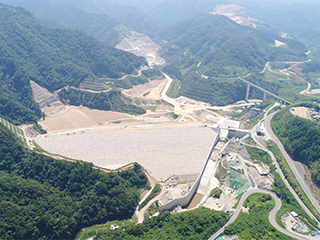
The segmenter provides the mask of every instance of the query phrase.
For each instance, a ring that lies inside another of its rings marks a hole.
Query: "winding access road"
[[[272,159],[274,165],[276,166],[277,170],[276,170],[285,184],[288,189],[297,201],[304,211],[308,214],[310,218],[313,218],[314,216],[311,212],[302,201],[300,198],[291,186],[285,177],[273,153],[267,148],[260,143],[256,138],[252,132],[252,137],[256,143],[260,146],[260,148],[269,154]],[[270,132],[271,124],[270,122],[275,113],[273,113],[268,116],[267,117],[268,112],[272,109],[269,109],[265,114],[264,118],[265,120],[265,127],[267,134],[268,135],[270,139],[274,140],[276,144],[278,144],[279,150],[280,149],[280,145],[276,142],[274,137],[276,137],[272,130],[272,128]],[[255,129],[255,128],[256,127],[252,128]]]
[[[289,232],[282,228],[276,223],[275,218],[276,214],[281,207],[281,200],[272,192],[255,188],[256,189],[251,189],[246,192],[241,198],[239,202],[238,206],[234,213],[227,223],[217,232],[208,239],[212,240],[216,239],[224,231],[225,227],[229,225],[235,221],[239,214],[242,206],[244,202],[247,197],[254,193],[263,193],[270,194],[276,202],[276,205],[274,209],[270,211],[269,216],[269,220],[272,225],[279,231],[291,237],[298,239],[310,239],[306,236],[302,236],[302,235]],[[254,139],[260,146],[264,151],[268,152],[277,168],[277,170],[279,173],[286,186],[290,191],[306,213],[312,218],[314,216],[310,211],[304,204],[290,185],[283,174],[277,161],[275,157],[271,151],[261,144],[255,138],[253,133],[252,136]],[[284,156],[287,155],[281,143],[272,130],[271,125],[271,120],[275,113],[273,113],[268,116],[267,115],[269,111],[267,111],[264,117],[265,121],[265,128],[270,138],[275,141],[275,142],[279,147]],[[288,159],[287,160],[289,163]]]
[[[277,224],[275,219],[277,211],[281,208],[281,200],[272,192],[266,190],[256,189],[251,189],[246,192],[243,195],[239,201],[237,208],[227,223],[214,234],[209,238],[209,240],[213,240],[217,238],[220,234],[224,232],[225,228],[226,227],[234,222],[238,216],[240,212],[245,200],[252,194],[257,193],[263,193],[271,195],[271,196],[275,201],[276,205],[275,205],[274,209],[271,210],[269,214],[269,220],[273,227],[274,227],[279,231],[291,237],[296,239],[303,240],[308,239],[301,235],[290,232],[282,228]]]
[[[293,173],[301,186],[312,203],[319,213],[320,213],[320,209],[319,202],[317,201],[309,187],[304,180],[304,176],[301,176],[300,172],[298,171],[297,170],[295,165],[292,159],[285,150],[281,142],[275,134],[272,129],[271,125],[271,121],[275,113],[271,113],[273,114],[268,115],[265,120],[265,128],[269,136],[278,146],[281,152],[285,158]],[[307,209],[303,209],[307,212],[310,217],[314,217],[312,213]],[[304,208],[305,206],[302,202],[298,196],[299,202],[299,204]],[[296,196],[296,194],[294,191],[294,196]]]

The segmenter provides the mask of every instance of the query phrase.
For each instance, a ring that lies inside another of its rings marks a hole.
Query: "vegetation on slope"
[[[155,66],[152,67],[154,68],[150,68],[146,70],[143,70],[142,73],[144,76],[151,80],[156,80],[154,79],[160,80],[165,78],[163,74],[161,72],[159,67]]]
[[[166,58],[167,62],[176,64],[183,69],[196,65],[205,75],[217,77],[226,76],[236,76],[243,75],[249,71],[261,71],[267,61],[282,60],[297,60],[306,59],[305,51],[306,49],[303,45],[297,42],[298,47],[294,46],[285,48],[284,47],[276,48],[269,45],[274,43],[274,36],[251,28],[242,26],[236,23],[224,16],[205,14],[202,13],[186,20],[180,22],[164,30],[160,35],[162,39],[168,41],[168,44],[164,45],[162,52],[162,56]]]
[[[139,164],[135,164],[133,169],[115,173],[105,173],[100,170],[93,168],[92,164],[85,163],[56,160],[44,155],[37,154],[23,147],[8,129],[0,124],[0,203],[1,207],[0,214],[1,218],[0,225],[0,239],[72,239],[81,228],[110,220],[133,216],[132,215],[139,200],[138,188],[146,187],[149,182]]]
[[[147,64],[145,59],[123,51],[116,49],[101,42],[79,30],[59,29],[53,29],[43,24],[28,12],[20,7],[15,8],[0,4],[0,92],[0,115],[19,124],[26,122],[33,122],[40,117],[40,111],[38,105],[34,102],[30,85],[28,80],[32,80],[51,91],[58,89],[66,85],[71,85],[76,87],[89,76],[96,77],[107,77],[116,78],[121,77],[127,74],[137,73],[137,69],[142,65]]]
[[[145,206],[149,203],[148,202],[158,195],[160,194],[161,190],[161,185],[157,183],[156,183],[155,187],[152,190],[149,196],[140,204],[138,209],[139,211]]]
[[[272,191],[281,199],[282,205],[276,216],[276,220],[279,225],[284,227],[281,221],[281,217],[284,212],[288,210],[294,211],[308,220],[311,224],[315,225],[315,224],[302,208],[288,188],[287,188],[280,175],[276,170],[276,166],[272,164],[272,161],[268,153],[260,149],[252,147],[247,147],[249,155],[252,159],[256,159],[263,162],[269,166],[272,174],[274,178],[274,182],[272,186]],[[292,187],[297,193],[300,198],[305,204],[313,213],[318,218],[318,214],[307,197],[304,193],[300,185],[296,181],[293,175],[292,177],[290,171],[287,171],[287,167],[283,162],[283,157],[280,151],[277,146],[272,143],[269,143],[268,147],[272,152],[277,160],[283,173]]]
[[[179,93],[184,96],[194,99],[210,103],[214,105],[227,105],[244,99],[246,91],[246,86],[241,82],[237,79],[225,79],[209,78],[207,79],[194,72],[189,74],[188,76],[182,77],[181,87]]]
[[[240,213],[235,222],[230,225],[226,227],[224,233],[228,235],[236,234],[240,239],[292,239],[292,238],[278,231],[273,227],[269,221],[268,217],[269,213],[275,206],[275,202],[270,195],[266,194],[257,193],[249,196],[244,203],[244,207],[249,208],[249,213],[240,212]]]
[[[119,42],[120,35],[116,28],[121,22],[113,18],[101,13],[100,14],[86,11],[76,6],[66,3],[56,3],[50,2],[40,9],[42,10],[36,12],[36,16],[49,25],[54,26],[58,25],[64,28],[76,29],[80,29],[95,37],[101,41],[114,46]]]
[[[86,239],[95,235],[95,239],[101,239],[106,240],[110,239],[114,240],[133,239],[137,240],[142,239],[207,239],[222,226],[226,223],[229,217],[226,213],[213,211],[202,207],[191,211],[172,214],[168,212],[163,212],[155,217],[145,219],[142,224],[129,223],[125,224],[124,229],[120,224],[120,228],[113,230],[104,226],[99,227],[101,228],[86,229],[83,235],[86,237],[81,237],[81,239]]]
[[[234,77],[243,76],[249,73],[255,73],[260,72],[268,61],[291,60],[306,60],[305,46],[297,41],[294,41],[285,47],[272,47],[277,36],[240,25],[223,16],[205,14],[201,14],[182,21],[164,30],[160,33],[160,37],[168,43],[162,45],[161,56],[165,58],[167,63],[163,70],[172,77],[181,81],[178,92],[175,96],[183,95],[194,99],[208,102],[212,104],[221,105],[229,104],[244,99],[247,86]],[[257,75],[251,74],[248,80],[261,85],[277,95],[279,87],[286,89],[294,87],[301,91],[301,86],[290,81],[270,84],[263,74]],[[250,97],[255,98],[263,98],[263,93],[258,91],[257,89],[251,88]],[[285,94],[290,95],[288,91],[283,93],[279,91],[283,95]],[[286,39],[278,39],[286,43]]]
[[[320,128],[317,123],[317,122],[301,118],[290,113],[289,106],[279,112],[273,117],[272,122],[272,127],[274,131],[277,135],[281,141],[285,148],[288,153],[294,160],[299,161],[306,165],[310,168],[313,182],[320,186]],[[319,110],[319,106],[316,104],[309,103],[299,104],[315,108],[317,110]]]
[[[318,212],[311,202],[294,175],[285,159],[280,150],[278,146],[272,142],[268,142],[268,148],[274,155],[285,177],[291,186],[310,211],[314,214],[314,216],[318,219],[320,216]],[[277,214],[277,220],[280,225],[281,220],[280,220],[283,213],[288,209],[292,210],[305,217],[309,219],[309,223],[310,221],[313,225],[315,224],[307,215],[302,209],[298,202],[294,198],[292,194],[287,190],[282,190],[285,186],[279,174],[275,172],[275,182],[273,186],[273,191],[277,192],[278,196],[282,196],[282,203],[283,205]]]
[[[148,79],[143,75],[135,77],[133,76],[129,76],[123,79],[119,80],[115,80],[113,85],[119,88],[125,89],[129,89],[133,87],[133,85],[137,85],[147,83],[148,81]]]
[[[128,113],[136,115],[141,115],[147,112],[143,109],[131,104],[126,104],[122,99],[120,91],[114,90],[108,91],[110,92],[94,93],[79,90],[70,88],[68,89],[62,89],[59,93],[59,97],[64,103],[73,105],[77,106],[81,105],[85,106],[89,108],[110,111],[115,111]]]
[[[247,146],[245,147],[250,155],[250,157],[253,161],[256,160],[260,161],[268,165],[270,165],[272,162],[272,160],[269,154],[261,149],[255,147]]]

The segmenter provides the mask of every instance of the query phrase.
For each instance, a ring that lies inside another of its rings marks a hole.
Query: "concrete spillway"
[[[191,209],[200,205],[207,199],[213,186],[216,179],[214,176],[223,150],[226,145],[226,143],[222,138],[221,132],[227,131],[227,138],[238,137],[240,138],[249,133],[245,130],[237,129],[230,129],[214,128],[210,128],[216,132],[217,132],[217,135],[213,142],[213,146],[210,153],[208,157],[205,165],[201,173],[195,182],[188,194],[180,198],[173,199],[173,200],[165,204],[159,206],[159,211],[171,210],[178,206],[185,208]]]
[[[208,185],[213,174],[216,166],[216,162],[212,159],[208,159],[208,162],[206,167],[204,171],[200,182],[197,191],[197,193],[204,195],[206,192]]]
[[[197,206],[201,201],[210,187],[211,183],[210,179],[211,180],[214,175],[214,171],[216,168],[217,161],[216,161],[220,151],[217,148],[220,138],[220,129],[216,128],[211,128],[218,133],[217,134],[213,142],[213,146],[207,160],[205,165],[201,173],[195,182],[188,194],[180,198],[173,199],[173,200],[165,204],[159,206],[159,211],[171,210],[178,206],[192,208]]]
[[[210,193],[211,181],[212,177],[214,177],[216,166],[217,162],[210,158],[209,158],[205,167],[201,178],[195,195],[193,197],[190,204],[189,204],[187,208],[190,209],[197,207],[197,206],[202,200],[209,191]]]

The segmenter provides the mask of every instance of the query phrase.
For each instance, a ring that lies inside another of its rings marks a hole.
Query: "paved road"
[[[172,79],[171,77],[170,77],[166,74],[162,72],[162,74],[166,77],[167,81],[166,84],[163,89],[161,93],[161,95],[162,99],[163,99],[168,102],[172,104],[176,108],[180,108],[179,102],[178,104],[175,100],[176,99],[173,99],[167,96],[167,93],[171,85],[173,80]]]
[[[133,77],[137,77],[141,76],[141,71],[143,70],[139,70],[138,75],[126,75],[120,78],[99,78],[99,80],[113,81],[122,80],[127,77],[131,77],[129,76]]]
[[[252,134],[252,136],[256,143],[260,146],[262,150],[266,151],[271,157],[274,165],[277,167],[277,171],[284,182],[286,186],[293,195],[298,202],[302,208],[309,216],[309,217],[313,218],[314,216],[311,212],[305,205],[293,189],[289,183],[286,179],[282,171],[281,170],[279,165],[275,157],[272,152],[260,143],[254,136],[254,134]],[[265,129],[268,136],[270,137],[273,141],[276,137],[279,143],[280,142],[273,132],[271,126],[271,120],[275,113],[273,113],[268,116],[267,115],[271,108],[266,112],[266,113],[264,117],[265,121]],[[280,145],[275,141],[278,145],[280,150]],[[282,144],[280,143],[282,147],[283,148]]]
[[[270,211],[269,216],[269,220],[272,225],[279,231],[289,236],[294,238],[303,240],[308,239],[298,234],[295,234],[291,232],[289,232],[282,228],[277,224],[275,220],[275,216],[277,212],[281,207],[281,200],[273,193],[266,190],[256,189],[251,189],[246,192],[243,195],[239,201],[237,208],[227,223],[214,234],[209,238],[209,240],[213,240],[215,239],[224,231],[225,227],[229,225],[235,221],[239,214],[246,198],[252,194],[257,193],[263,193],[271,195],[271,196],[275,201],[276,205],[274,209]]]
[[[277,212],[281,207],[281,201],[274,193],[267,191],[259,189],[251,189],[245,193],[240,200],[238,206],[236,210],[225,226],[224,226],[217,232],[208,239],[212,240],[216,238],[224,231],[225,227],[229,225],[234,222],[241,210],[241,208],[246,198],[250,195],[257,192],[266,193],[270,194],[274,199],[276,201],[276,205],[274,209],[270,211],[269,216],[269,220],[272,225],[278,230],[283,233],[297,239],[309,239],[310,237],[298,235],[287,231],[282,228],[276,223],[275,218]],[[306,213],[307,213],[312,219],[313,215],[297,195],[288,182],[282,172],[272,152],[266,148],[255,139],[254,134],[251,135],[258,144],[259,144],[262,149],[268,152],[277,168],[279,173],[285,184],[290,191],[296,199]],[[271,139],[275,140],[276,138],[280,142],[273,132],[271,128],[270,122],[272,118],[275,113],[271,114],[272,115],[267,116],[268,111],[265,115],[265,128],[267,132]],[[277,143],[280,149],[280,145],[275,141]]]
[[[271,138],[278,146],[283,155],[286,159],[296,178],[307,195],[312,203],[320,214],[320,208],[319,203],[315,198],[312,193],[312,192],[309,187],[305,182],[304,180],[304,176],[300,176],[302,175],[297,171],[296,167],[293,162],[292,158],[288,155],[279,139],[278,138],[273,131],[271,125],[271,120],[275,113],[273,113],[266,117],[265,122],[265,126],[266,130]],[[309,216],[313,216],[311,212],[310,212],[309,209],[305,210],[308,214]],[[301,206],[305,207],[303,203],[302,204],[299,202]]]
[[[139,211],[136,211],[136,215],[138,220],[138,223],[142,223],[144,219],[144,216],[146,212],[152,204],[160,199],[161,199],[161,192],[159,195],[149,201],[148,204]]]

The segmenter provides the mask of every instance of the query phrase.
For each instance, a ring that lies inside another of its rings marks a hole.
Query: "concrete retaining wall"
[[[246,130],[232,130],[230,129],[228,134],[228,138],[237,138],[241,139],[242,138],[247,134],[250,132]]]
[[[213,146],[210,152],[204,167],[201,173],[196,180],[188,194],[182,197],[174,199],[171,201],[167,203],[160,206],[159,207],[159,211],[173,210],[176,207],[180,205],[181,207],[185,207],[188,206],[193,197],[197,191],[200,181],[205,170],[207,166],[208,162],[213,150],[218,142],[220,138],[220,131],[215,129],[212,129],[217,132],[217,134],[213,142]]]

